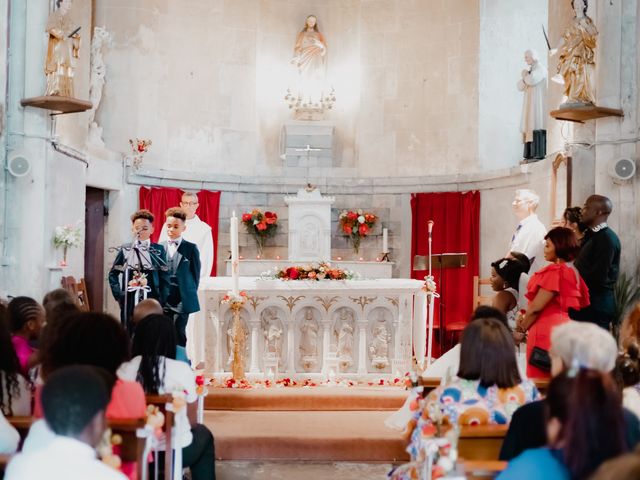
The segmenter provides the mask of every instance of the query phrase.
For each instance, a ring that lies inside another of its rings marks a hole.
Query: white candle
[[[383,228],[383,248],[382,252],[384,253],[388,253],[389,252],[388,247],[388,230],[387,228]]]
[[[234,210],[230,222],[230,234],[232,269],[232,281],[233,285],[232,290],[235,296],[239,294],[239,258],[238,235],[238,220]]]

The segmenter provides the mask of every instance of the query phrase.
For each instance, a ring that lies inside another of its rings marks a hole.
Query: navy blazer
[[[154,270],[148,271],[143,269],[143,273],[147,273],[147,283],[151,290],[148,295],[148,297],[157,299],[163,306],[169,294],[169,273],[166,267],[166,255],[164,247],[155,243],[150,243],[149,254]],[[122,245],[121,249],[118,253],[108,276],[110,287],[114,298],[118,301],[122,300],[124,293],[121,277],[123,274],[125,259],[123,251],[131,249],[132,245],[130,242]]]
[[[188,314],[196,312],[200,310],[197,292],[199,284],[201,265],[199,251],[197,245],[191,242],[187,241],[183,238],[180,243],[175,255],[178,255],[177,262],[177,268],[175,272],[170,272],[170,275],[175,275],[178,285],[179,301],[182,302],[182,312]],[[168,247],[166,242],[162,242],[163,247],[168,251]],[[172,297],[172,303],[178,303]],[[167,252],[167,263],[170,264]],[[175,293],[171,292],[171,298]]]

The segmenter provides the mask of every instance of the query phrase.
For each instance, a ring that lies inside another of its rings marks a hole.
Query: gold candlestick
[[[241,318],[240,311],[244,302],[237,302],[233,301],[230,305],[233,317],[233,325],[232,329],[233,335],[233,352],[232,375],[235,380],[241,380],[245,378],[244,363],[245,339],[245,330]]]

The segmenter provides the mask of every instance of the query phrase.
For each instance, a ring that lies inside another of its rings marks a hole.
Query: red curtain
[[[140,208],[145,208],[151,211],[157,219],[155,230],[151,237],[152,241],[157,242],[161,232],[161,227],[165,211],[169,208],[179,206],[184,191],[178,188],[160,187],[146,188],[148,187],[140,187],[139,194],[139,204]],[[217,268],[218,236],[218,220],[219,214],[220,192],[215,192],[202,190],[197,193],[199,202],[199,207],[197,213],[200,219],[212,228],[212,235],[214,247],[214,259],[211,276],[216,276]]]
[[[434,268],[433,273],[441,299],[435,300],[434,326],[440,325],[440,302],[442,302],[444,320],[447,325],[458,322],[467,322],[473,310],[473,277],[479,274],[479,245],[480,194],[476,191],[468,192],[420,193],[412,194],[411,204],[412,212],[412,278],[422,280],[429,273],[424,270],[413,270],[413,255],[428,255],[428,220],[434,220],[432,236],[432,254],[447,253],[467,253],[467,266],[460,268],[443,269],[440,279],[440,271]],[[434,352],[438,352],[438,346],[434,345]]]

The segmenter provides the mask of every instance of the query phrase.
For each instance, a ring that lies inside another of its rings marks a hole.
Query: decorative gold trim
[[[358,297],[349,297],[353,302],[360,305],[363,312],[366,305],[374,301],[379,297],[371,297],[362,296]]]
[[[267,299],[269,297],[255,296],[247,296],[247,298],[248,302],[252,305],[254,312],[258,309],[257,308],[263,300]]]
[[[339,296],[325,297],[316,296],[315,299],[322,304],[322,305],[327,313],[330,308],[331,308],[332,304],[339,300]]]
[[[278,299],[279,298],[286,302],[288,307],[289,307],[290,313],[294,307],[297,302],[305,298],[305,296],[301,296],[293,297],[294,296],[285,297],[281,295],[278,295]]]
[[[389,302],[397,308],[398,308],[399,304],[399,299],[396,297],[385,297]]]

